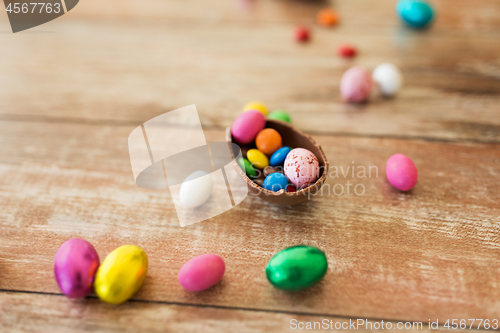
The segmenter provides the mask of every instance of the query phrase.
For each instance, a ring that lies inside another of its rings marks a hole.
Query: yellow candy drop
[[[262,103],[257,101],[253,101],[246,104],[243,110],[244,112],[247,111],[252,110],[256,110],[260,111],[265,117],[267,114],[267,109],[266,105]]]
[[[119,304],[125,302],[135,294],[142,285],[146,276],[148,267],[148,261],[146,253],[140,247],[133,245],[124,245],[111,252],[104,260],[98,269],[95,277],[94,288],[95,292],[100,299],[106,302],[114,304]]]
[[[259,150],[257,149],[249,149],[247,153],[247,158],[253,166],[259,169],[262,169],[269,165],[269,161],[266,155]]]

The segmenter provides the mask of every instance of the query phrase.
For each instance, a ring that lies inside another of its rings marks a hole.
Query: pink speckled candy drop
[[[83,298],[92,291],[93,287],[94,278],[100,262],[97,252],[91,244],[83,239],[74,238],[66,241],[60,246],[55,256],[54,265],[54,269],[56,280],[62,292],[69,297],[74,298]]]
[[[252,142],[260,131],[265,127],[265,117],[260,111],[256,110],[252,110],[241,113],[235,120],[232,125],[231,130],[232,135],[236,143],[243,144],[248,144]]]
[[[193,292],[201,291],[212,287],[220,281],[225,271],[225,264],[220,256],[213,254],[205,254],[198,256],[191,259],[183,265],[178,275],[178,279],[181,285],[187,290]]]
[[[373,83],[371,75],[368,71],[361,67],[352,67],[346,71],[341,78],[340,87],[341,94],[345,100],[349,102],[353,102],[357,103],[366,101],[369,97],[371,93],[372,89]]]
[[[417,169],[413,161],[408,157],[402,154],[395,154],[390,157],[387,162],[386,167],[386,174],[389,181],[394,187],[402,191],[408,191],[412,189],[415,185],[417,183],[418,175]]]
[[[290,151],[287,156],[284,163],[284,171],[285,175],[289,180],[297,189],[297,190],[305,188],[314,183],[315,183],[319,176],[319,163],[315,155],[309,150],[301,148],[297,148]]]

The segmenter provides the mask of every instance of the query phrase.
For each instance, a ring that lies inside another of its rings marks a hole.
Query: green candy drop
[[[242,170],[244,170],[246,174],[250,177],[257,177],[257,172],[253,167],[251,163],[245,158],[240,158],[239,160],[238,158],[238,163]]]
[[[284,122],[291,123],[291,117],[288,112],[287,112],[284,110],[274,110],[276,111],[272,111],[268,116],[268,119],[279,120]]]
[[[317,248],[312,246],[302,245],[298,245],[283,250],[277,253],[269,262],[266,268],[266,274],[268,279],[276,288],[288,291],[298,291],[309,287],[320,281],[326,273],[328,268],[328,263],[324,252]]]

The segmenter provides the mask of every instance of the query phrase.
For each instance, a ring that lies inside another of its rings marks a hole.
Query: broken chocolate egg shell
[[[294,148],[304,148],[309,150],[317,157],[320,168],[320,172],[319,177],[315,183],[306,188],[293,192],[286,192],[284,189],[277,192],[267,190],[252,181],[238,165],[235,159],[235,153],[230,149],[231,156],[238,173],[246,182],[250,193],[257,196],[263,200],[274,204],[283,205],[294,205],[308,200],[318,193],[325,181],[328,173],[329,164],[323,151],[319,145],[308,135],[297,130],[287,123],[280,121],[267,119],[265,128],[272,128],[279,132],[282,138],[282,145]],[[231,133],[230,128],[226,129],[226,141],[229,143],[234,143]]]

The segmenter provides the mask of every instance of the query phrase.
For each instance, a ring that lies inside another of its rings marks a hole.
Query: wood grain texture
[[[118,307],[105,304],[95,299],[89,298],[82,300],[72,300],[56,295],[39,295],[16,293],[0,293],[0,329],[5,329],[11,332],[39,332],[41,327],[48,331],[55,333],[62,332],[163,332],[195,332],[218,333],[222,331],[243,333],[260,331],[267,332],[296,332],[300,321],[305,328],[308,322],[317,329],[308,329],[307,332],[324,332],[330,330],[327,326],[341,328],[335,331],[344,332],[353,331],[348,327],[356,320],[348,318],[337,318],[240,310],[173,305],[131,301]],[[410,329],[397,329],[398,323],[400,327],[406,323],[400,322],[391,322],[395,332],[442,332],[449,331],[443,328],[430,330],[427,323],[411,323]],[[360,324],[360,330],[364,327],[368,331],[376,323],[372,320],[367,320],[368,324]],[[470,330],[474,332],[479,330]]]
[[[253,332],[260,330],[271,332],[294,332],[289,328],[291,318],[303,321],[320,321],[324,319],[309,316],[224,309],[220,309],[139,302],[130,302],[118,307],[103,303],[96,299],[71,300],[61,296],[51,295],[38,295],[14,293],[0,293],[0,328],[14,332],[17,330],[23,332],[38,332],[42,326],[46,332],[117,332],[200,332],[200,328],[206,333],[223,331],[234,332]],[[328,317],[328,320],[339,321]]]
[[[480,7],[464,0],[453,6],[450,1],[439,1],[439,19],[430,30],[422,32],[411,31],[400,24],[394,14],[394,1],[384,1],[384,6],[368,1],[339,1],[336,5],[345,17],[340,26],[334,29],[313,28],[313,42],[300,46],[292,40],[292,33],[296,23],[313,21],[315,11],[326,3],[287,1],[253,1],[259,9],[240,12],[235,2],[214,5],[192,0],[181,6],[173,2],[107,1],[88,0],[80,3],[74,12],[39,28],[42,33],[26,33],[19,35],[0,34],[0,43],[10,46],[0,52],[0,115],[1,119],[32,117],[112,122],[140,123],[164,112],[187,105],[197,104],[205,128],[223,128],[229,125],[247,101],[257,99],[265,101],[271,109],[284,108],[290,111],[296,124],[308,132],[374,136],[412,137],[500,142],[500,60],[498,56],[500,29],[498,22],[498,1],[482,1]],[[387,100],[374,96],[371,103],[355,106],[343,103],[338,89],[342,73],[352,65],[361,65],[371,69],[383,62],[393,62],[402,68],[407,86],[396,100]],[[336,55],[337,46],[347,41],[359,47],[360,55],[354,61],[346,61]],[[3,26],[8,30],[8,23],[4,19]]]
[[[103,3],[95,0],[84,3],[80,3],[77,11],[71,13],[72,17],[92,20],[109,19],[129,21],[134,20],[162,21],[167,20],[232,22],[253,23],[293,23],[299,22],[315,23],[315,16],[319,10],[327,6],[332,6],[340,12],[343,25],[373,25],[377,26],[400,25],[399,19],[393,13],[398,0],[385,0],[378,2],[367,0],[336,1],[314,0],[299,0],[253,1],[244,0],[210,3],[197,0],[185,0],[182,6],[173,1],[150,0],[146,6],[139,0],[110,0]],[[485,32],[497,29],[500,24],[500,20],[496,13],[500,8],[500,4],[494,0],[482,0],[478,2],[473,2],[466,0],[433,0],[432,4],[436,8],[439,18],[435,24],[436,29],[451,30],[469,30]]]
[[[430,318],[495,318],[499,312],[499,250],[500,148],[497,144],[458,144],[405,140],[316,136],[333,167],[378,166],[378,177],[366,178],[330,174],[327,185],[342,184],[347,192],[347,182],[364,185],[365,195],[319,195],[306,204],[290,207],[277,207],[251,197],[229,212],[190,227],[180,228],[168,192],[146,190],[135,187],[129,164],[126,138],[133,127],[4,121],[0,123],[1,141],[17,144],[3,144],[0,149],[2,180],[0,195],[3,217],[1,225],[3,238],[0,247],[0,289],[59,293],[53,277],[53,257],[59,245],[70,237],[82,237],[94,244],[101,258],[120,245],[131,243],[143,246],[150,258],[150,268],[145,285],[135,297],[141,300],[176,302],[346,316],[426,321]],[[290,294],[273,289],[265,279],[264,268],[271,256],[284,247],[300,243],[315,245],[326,251],[330,267],[326,279],[306,292]],[[221,285],[197,295],[185,292],[177,282],[176,275],[183,263],[193,256],[207,252],[217,253],[226,260],[227,271]],[[420,181],[410,194],[399,193],[385,181],[383,164],[390,155],[403,149],[418,164]],[[223,140],[223,131],[207,131],[207,140]]]
[[[338,323],[354,318],[390,321],[418,321],[479,318],[500,320],[500,218],[500,2],[496,0],[433,0],[439,17],[430,30],[416,32],[402,26],[393,12],[396,0],[340,0],[334,1],[264,0],[244,1],[83,0],[68,15],[24,33],[12,34],[5,14],[0,14],[0,284],[0,332],[76,332],[80,331],[127,332],[287,332],[291,318],[307,321],[328,318]],[[196,103],[208,141],[224,141],[224,128],[230,125],[245,103],[256,98],[266,102],[271,109],[288,109],[297,128],[310,134],[320,143],[332,167],[323,193],[296,207],[275,207],[253,197],[223,215],[180,229],[169,192],[140,189],[133,182],[126,141],[131,130],[150,118],[185,105]],[[102,259],[116,247],[129,243],[144,247],[151,262],[145,285],[130,302],[114,308],[91,297],[79,302],[62,297],[53,275],[53,259],[59,244],[72,237],[82,237],[93,243]],[[278,250],[301,243],[318,246],[327,253],[330,268],[323,282],[306,291],[286,294],[269,286],[264,273],[266,263]],[[350,105],[341,101],[338,85],[343,72],[353,64],[372,69],[381,62],[394,62],[404,71],[405,87],[396,99],[381,99],[375,94],[367,105]],[[175,278],[184,261],[207,251],[223,256],[228,271],[219,285],[196,295],[183,290]],[[384,165],[389,155],[402,152],[414,159],[419,171],[419,184],[409,193],[399,193],[386,182]],[[342,24],[330,30],[314,26],[315,12],[330,4],[341,12]],[[314,35],[311,44],[296,45],[291,35],[296,24],[309,24]],[[350,62],[336,57],[337,46],[348,41],[359,48],[360,56]],[[357,175],[361,167],[366,168],[366,179]]]

